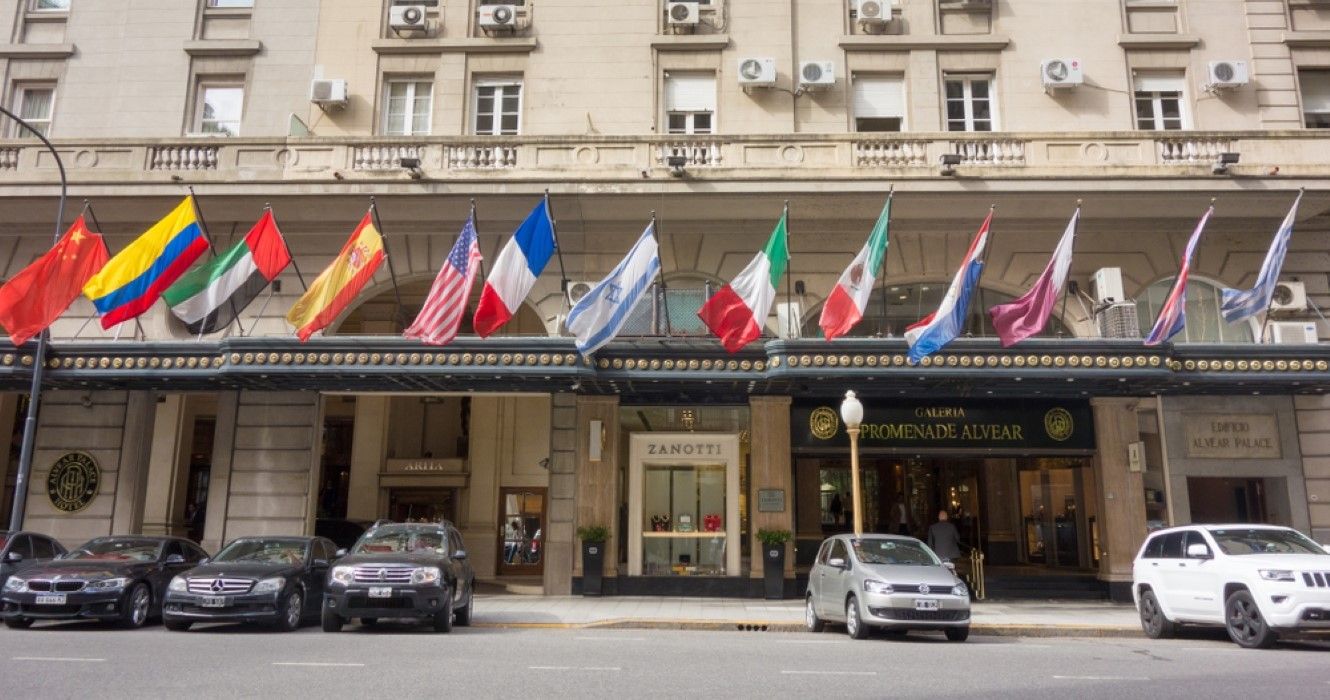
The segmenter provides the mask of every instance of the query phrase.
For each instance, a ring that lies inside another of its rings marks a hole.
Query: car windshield
[[[853,546],[855,554],[859,561],[866,564],[936,566],[940,563],[936,556],[921,543],[909,540],[882,538],[868,538],[855,541]]]
[[[106,540],[92,540],[65,556],[69,559],[127,561],[153,561],[157,559],[162,545],[162,541],[142,539],[110,539]]]
[[[440,531],[400,528],[380,528],[365,534],[357,543],[353,551],[357,554],[372,553],[395,553],[431,551],[443,554],[444,536]]]
[[[298,565],[304,563],[307,547],[307,541],[297,540],[247,539],[234,542],[217,554],[213,561],[218,562],[276,564],[287,564]]]
[[[1310,554],[1330,556],[1317,544],[1300,533],[1289,530],[1246,528],[1210,530],[1220,550],[1228,555],[1273,554]]]

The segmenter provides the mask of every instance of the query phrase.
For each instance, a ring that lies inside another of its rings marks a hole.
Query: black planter
[[[582,544],[582,592],[584,596],[602,596],[603,572],[605,542],[583,542]]]
[[[784,576],[786,545],[784,543],[777,545],[763,545],[764,598],[770,600],[778,600],[784,598]]]

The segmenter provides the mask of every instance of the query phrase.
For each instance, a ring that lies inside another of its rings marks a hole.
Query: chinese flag
[[[42,332],[60,316],[82,292],[83,285],[108,262],[109,255],[101,235],[88,230],[81,215],[52,249],[22,270],[0,288],[0,326],[7,330],[13,343],[18,346]]]

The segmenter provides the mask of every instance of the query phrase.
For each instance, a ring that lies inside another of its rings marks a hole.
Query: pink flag
[[[1042,331],[1061,293],[1067,277],[1072,257],[1073,243],[1079,216],[1079,207],[1073,215],[1047,266],[1035,283],[1023,296],[1008,303],[992,307],[989,311],[994,327],[1004,347],[1011,346]]]

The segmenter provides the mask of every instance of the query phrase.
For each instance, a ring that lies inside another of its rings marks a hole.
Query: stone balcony
[[[413,138],[197,138],[158,140],[58,140],[56,144],[72,182],[93,185],[176,183],[387,183],[412,180],[400,159],[419,159],[419,181],[480,183],[639,182],[644,180],[689,181],[813,180],[832,179],[942,179],[940,160],[945,153],[961,157],[952,178],[1042,179],[1064,177],[1103,179],[1211,177],[1218,153],[1238,152],[1242,160],[1228,171],[1235,177],[1322,176],[1330,159],[1330,139],[1315,131],[1187,132],[931,133],[807,135],[431,137]],[[55,182],[57,177],[54,160],[36,141],[0,141],[0,187],[22,187]]]

